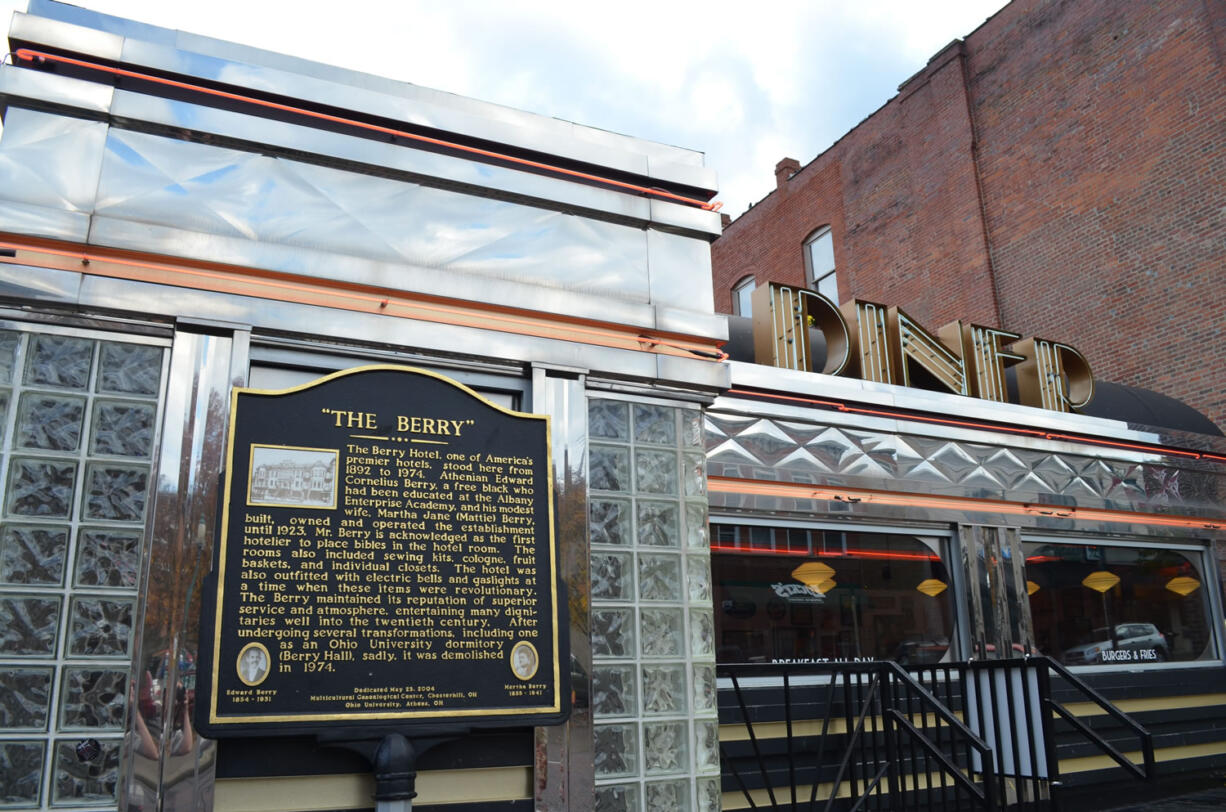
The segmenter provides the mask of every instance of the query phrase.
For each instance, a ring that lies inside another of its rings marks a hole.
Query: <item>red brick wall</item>
[[[802,240],[818,226],[831,224],[842,299],[858,297],[902,306],[932,329],[956,317],[1071,343],[1086,353],[1098,378],[1140,386],[1180,398],[1226,426],[1226,118],[1226,13],[1223,0],[1168,0],[1162,3],[1121,3],[1116,0],[1016,0],[966,39],[938,54],[896,97],[730,226],[712,248],[717,307],[729,310],[728,288],[746,274],[803,285]]]

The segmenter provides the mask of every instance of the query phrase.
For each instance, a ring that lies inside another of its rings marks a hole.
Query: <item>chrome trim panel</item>
[[[68,211],[6,201],[0,198],[0,231],[31,236],[65,240],[83,243],[88,238],[90,219],[88,215],[80,212]]]
[[[533,412],[551,415],[552,445],[557,511],[555,530],[561,547],[563,576],[566,585],[570,622],[571,673],[573,705],[568,723],[560,726],[535,728],[534,789],[535,808],[543,812],[585,812],[594,808],[593,724],[590,704],[592,659],[590,632],[590,563],[587,527],[587,406],[583,376],[561,376],[542,368],[533,369]]]
[[[9,108],[0,142],[0,193],[9,201],[63,211],[88,213],[94,209],[107,129],[104,123],[20,108]],[[0,222],[0,228],[9,230],[9,224]]]
[[[253,325],[254,329],[283,334],[315,335],[322,339],[351,342],[360,335],[364,342],[471,357],[539,362],[573,368],[590,368],[612,376],[652,380],[667,373],[661,386],[715,388],[726,372],[723,366],[703,359],[667,358],[668,364],[657,367],[657,356],[652,354],[486,330],[287,303],[122,280],[88,276],[83,279],[80,301],[81,306],[127,312],[139,301],[143,313],[168,317],[188,316]]]
[[[82,275],[74,272],[53,271],[25,266],[0,263],[0,296],[16,299],[64,303],[74,303],[79,300]]]
[[[111,59],[123,59],[152,68],[230,82],[235,73],[258,73],[258,82],[246,86],[263,87],[273,83],[283,95],[365,112],[448,131],[548,153],[666,181],[696,185],[713,192],[715,188],[714,172],[702,169],[702,153],[622,135],[404,83],[203,37],[144,25],[74,7],[31,0],[30,12],[77,25],[27,18],[12,29],[21,39]],[[128,38],[122,41],[122,55],[115,53],[117,34]],[[115,33],[102,35],[94,28]]]
[[[752,407],[743,400],[736,404],[742,413],[730,414],[719,408],[729,404],[729,398],[720,398],[706,421],[709,464],[713,476],[828,484],[957,496],[1147,512],[1171,512],[1222,518],[1226,481],[1226,466],[1176,457],[966,430],[813,411],[804,422],[743,414]]]
[[[282,245],[360,256],[377,261],[404,263],[441,272],[520,281],[644,303],[648,298],[646,238],[642,229],[414,184],[360,175],[326,167],[111,128],[97,188],[97,216],[260,242],[266,251]]]
[[[59,43],[79,53],[88,54],[104,59],[118,61],[122,56],[123,36],[79,24],[73,24],[50,19],[60,4],[29,2],[28,13],[14,12],[9,33],[10,39],[48,44]]]
[[[958,419],[999,422],[1037,429],[1104,436],[1114,440],[1180,445],[1171,438],[1182,437],[1196,448],[1226,451],[1226,438],[1195,435],[1148,427],[1136,427],[1117,421],[1006,403],[1000,403],[913,388],[908,388],[810,372],[802,372],[743,362],[730,362],[734,387],[748,387],[821,399],[835,399],[933,413],[940,416],[954,416]],[[813,413],[812,409],[796,406],[788,406],[797,414]],[[753,409],[762,408],[763,404],[755,402]]]
[[[505,279],[482,278],[464,273],[440,273],[430,268],[342,255],[312,248],[268,244],[242,238],[183,231],[154,225],[94,216],[88,238],[93,245],[123,248],[188,259],[206,257],[212,262],[282,272],[310,278],[347,280],[363,285],[544,312],[556,313],[650,329],[654,326],[654,310],[646,304],[527,284]]]
[[[1018,515],[942,508],[880,504],[851,504],[812,499],[787,498],[765,495],[714,492],[710,494],[710,509],[726,520],[739,520],[740,516],[770,516],[804,522],[829,521],[862,524],[883,523],[910,523],[915,525],[968,523],[995,525],[1017,525]],[[1185,541],[1192,539],[1209,540],[1226,538],[1223,530],[1213,530],[1044,516],[1036,516],[1019,529],[1026,534],[1122,536]]]
[[[25,102],[26,107],[33,103],[40,106],[53,105],[100,117],[109,111],[115,88],[108,86],[49,73],[6,66],[0,73],[0,110],[9,104]]]
[[[727,338],[727,319],[714,311],[710,250],[707,242],[652,229],[647,231],[647,241],[650,300],[658,305],[672,305],[683,320],[686,314],[712,322],[723,322],[721,338]],[[703,334],[712,334],[704,330]]]
[[[160,708],[171,709],[188,704],[191,694],[177,673],[181,661],[198,662],[199,618],[191,612],[192,599],[201,593],[204,578],[211,568],[220,472],[223,464],[225,430],[229,415],[230,386],[245,383],[247,342],[245,336],[225,337],[178,330],[173,341],[155,493],[150,508],[145,603],[134,659],[140,674],[150,658],[164,651],[168,664]],[[155,732],[156,759],[132,747],[122,783],[121,799],[153,793],[158,809],[169,811],[211,809],[216,751],[215,743],[192,735],[190,727],[174,730],[173,713],[148,720],[148,729]],[[129,720],[129,736],[136,738],[139,712],[134,703]]]
[[[114,120],[134,129],[151,126],[180,138],[187,133],[222,137],[234,148],[263,154],[312,154],[333,167],[346,162],[348,171],[370,175],[374,166],[381,176],[392,170],[431,180],[435,186],[466,187],[472,193],[489,196],[488,189],[548,208],[583,208],[605,218],[631,219],[647,224],[652,213],[647,199],[602,188],[577,184],[566,179],[478,162],[463,157],[446,155],[295,124],[277,123],[274,127],[264,118],[119,90],[111,109]],[[685,209],[677,204],[665,204],[671,209]],[[243,147],[235,141],[245,141],[253,147]]]

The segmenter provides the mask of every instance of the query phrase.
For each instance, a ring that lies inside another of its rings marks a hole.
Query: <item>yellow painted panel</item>
[[[1160,763],[1216,755],[1226,755],[1226,742],[1219,741],[1200,744],[1155,749],[1155,761]],[[1105,755],[1092,756],[1060,760],[1060,774],[1107,769],[1118,769],[1117,762]],[[1126,758],[1139,766],[1142,762],[1142,755],[1140,751],[1123,753]]]
[[[1179,695],[1160,697],[1116,700],[1113,704],[1123,712],[1127,714],[1146,712],[1226,705],[1226,693],[1213,693],[1215,694]],[[1106,711],[1093,702],[1077,702],[1064,705],[1070,712],[1079,717],[1105,715]]]

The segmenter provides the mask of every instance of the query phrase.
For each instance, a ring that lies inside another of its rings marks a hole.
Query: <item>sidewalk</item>
[[[1109,812],[1221,812],[1226,809],[1226,788],[1217,788],[1140,804],[1114,808]]]

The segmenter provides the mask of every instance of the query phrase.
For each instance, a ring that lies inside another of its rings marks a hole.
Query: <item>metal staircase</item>
[[[1021,659],[935,665],[907,670],[893,662],[721,666],[721,747],[727,808],[856,812],[863,810],[1056,810],[1060,779],[1056,737],[1080,736],[1112,758],[1133,777],[1151,781],[1155,774],[1150,734],[1075,676],[1046,656]],[[1127,735],[1137,737],[1144,761],[1136,765],[1099,732],[1086,725],[1052,697],[1053,676],[1115,719]]]

